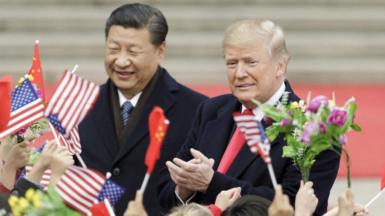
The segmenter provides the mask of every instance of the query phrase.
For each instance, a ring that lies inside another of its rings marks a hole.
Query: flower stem
[[[309,169],[304,168],[302,170],[301,169],[302,179],[304,182],[305,184],[309,179],[309,173],[310,173]]]
[[[350,157],[348,152],[346,148],[342,148],[343,153],[344,153],[347,169],[347,180],[348,188],[351,188],[351,179],[350,164]]]

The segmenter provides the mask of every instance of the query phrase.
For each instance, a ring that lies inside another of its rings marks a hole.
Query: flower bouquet
[[[32,189],[28,189],[24,197],[18,197],[14,195],[11,195],[8,201],[12,212],[14,216],[20,216],[24,215],[31,216],[47,216],[51,215],[60,216],[81,216],[81,214],[73,210],[66,205],[52,186],[48,188],[48,194],[41,191]]]
[[[311,169],[316,160],[315,159],[317,155],[326,150],[333,150],[339,154],[342,152],[346,155],[348,174],[348,187],[351,186],[350,174],[349,157],[347,150],[344,147],[347,141],[346,133],[351,129],[357,131],[361,131],[360,126],[354,122],[354,116],[357,106],[354,98],[350,98],[343,106],[337,106],[334,99],[330,100],[324,96],[318,96],[310,100],[306,103],[302,100],[298,102],[288,102],[289,92],[285,92],[281,100],[277,106],[273,106],[265,104],[261,104],[254,100],[262,109],[267,117],[271,119],[273,123],[266,129],[266,135],[272,142],[278,135],[282,134],[287,143],[283,150],[283,157],[291,158],[293,162],[300,172],[304,181],[308,181]]]

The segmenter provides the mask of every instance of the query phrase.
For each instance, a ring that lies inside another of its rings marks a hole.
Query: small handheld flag
[[[7,124],[8,124],[10,118],[11,104],[11,76],[6,76],[0,79],[0,97],[2,101],[2,103],[0,111],[0,132],[7,128]]]
[[[267,166],[273,186],[276,187],[277,183],[271,161],[271,158],[269,154],[270,150],[270,145],[269,141],[264,132],[263,126],[260,121],[257,121],[254,115],[250,114],[234,113],[233,116],[234,120],[242,133],[245,135],[246,142],[250,148],[251,152],[255,154],[260,155],[267,165]]]
[[[97,198],[102,189],[104,184],[106,180],[105,176],[95,170],[91,170],[82,168],[81,167],[71,166],[67,170],[59,180],[56,185],[56,189],[66,204],[70,206],[85,215],[89,215],[91,213],[90,208],[97,202]]]
[[[100,201],[106,200],[106,199],[113,205],[117,204],[116,203],[121,197],[124,194],[125,190],[126,189],[116,183],[112,180],[111,179],[107,179],[103,186],[101,191],[97,199]]]
[[[84,168],[86,166],[80,155],[81,151],[81,146],[77,126],[93,106],[99,94],[99,86],[89,81],[83,79],[73,73],[66,70],[63,75],[47,106],[45,113],[50,122],[60,133],[64,138],[62,143],[67,147],[71,154],[75,154]],[[73,71],[74,72],[77,67],[75,67]]]
[[[74,74],[66,70],[63,76],[55,90],[49,102],[45,111],[45,114],[58,131],[66,137],[68,137],[73,128],[77,126],[87,113],[92,107],[97,98],[99,94],[99,86],[89,81],[85,80]]]
[[[28,79],[24,79],[21,84],[14,89],[11,94],[11,109],[10,118],[6,129],[0,132],[0,138],[13,134],[26,127],[27,127],[44,116],[44,106],[41,97],[38,95],[30,81]]]
[[[33,59],[32,61],[32,65],[28,73],[29,76],[31,76],[32,80],[31,82],[36,85],[39,94],[43,101],[44,103],[45,99],[45,87],[43,74],[40,56],[39,49],[39,40],[36,40],[35,42]]]
[[[166,135],[168,129],[169,123],[164,114],[162,108],[155,106],[149,116],[149,122],[150,142],[145,157],[145,163],[147,167],[147,171],[143,182],[140,190],[141,190],[143,193],[148,182],[150,176],[153,171],[157,161],[160,156],[160,151],[163,141],[163,140]]]

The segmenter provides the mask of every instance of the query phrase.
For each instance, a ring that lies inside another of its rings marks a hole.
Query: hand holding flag
[[[250,114],[234,113],[233,116],[234,120],[242,133],[245,135],[246,142],[250,148],[251,152],[255,154],[260,155],[267,165],[271,180],[274,187],[276,187],[277,183],[271,161],[271,158],[269,154],[270,150],[270,145],[269,141],[264,132],[263,126],[260,121],[257,121],[254,115]]]
[[[166,118],[163,111],[160,107],[155,106],[149,116],[149,122],[150,142],[145,157],[145,163],[147,167],[147,171],[140,190],[142,192],[144,192],[148,182],[150,176],[154,169],[157,160],[159,159],[161,146],[168,130],[169,122]]]

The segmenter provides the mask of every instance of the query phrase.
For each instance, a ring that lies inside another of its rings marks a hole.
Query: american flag
[[[108,179],[103,186],[102,190],[98,197],[98,200],[101,201],[108,199],[111,204],[114,205],[120,198],[124,193],[125,191],[125,189],[121,186],[109,179]]]
[[[89,81],[85,80],[74,74],[66,70],[46,108],[45,114],[49,120],[60,133],[64,135],[64,137],[67,141],[68,146],[71,153],[80,153],[81,149],[77,127],[80,122],[85,116],[90,109],[91,109],[99,94],[99,86]]]
[[[266,163],[271,163],[271,159],[269,154],[270,150],[270,145],[269,141],[265,135],[263,126],[260,121],[257,121],[254,115],[237,113],[234,113],[233,116],[234,120],[242,133],[244,133],[247,143],[250,148],[251,152],[255,154],[259,154]]]
[[[59,180],[56,185],[56,188],[59,194],[63,199],[65,203],[85,215],[91,214],[90,208],[98,201],[98,197],[102,189],[106,179],[102,174],[94,170],[87,169],[75,166],[70,166],[67,170]]]
[[[30,81],[26,78],[22,83],[13,90],[11,94],[11,110],[10,119],[8,123],[7,127],[4,131],[0,133],[0,138],[13,134],[24,128],[29,126],[29,125],[43,117],[44,117],[44,107],[43,102],[39,95],[38,95]]]
[[[55,133],[58,138],[60,147],[61,146],[63,146],[67,148],[70,154],[74,155],[76,154],[80,154],[81,152],[80,138],[78,132],[78,127],[74,127],[70,133],[68,138],[66,138],[60,133],[55,132],[57,131],[52,131],[52,133]]]

